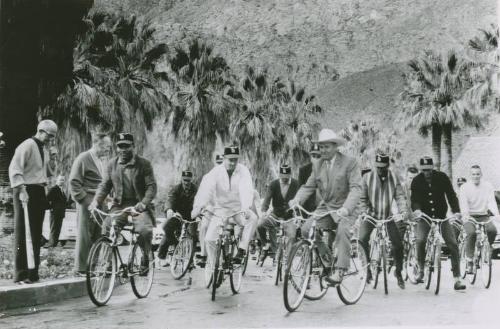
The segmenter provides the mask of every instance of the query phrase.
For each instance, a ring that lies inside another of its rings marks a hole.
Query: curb
[[[21,307],[26,307],[59,301],[66,299],[79,297],[87,295],[85,278],[66,278],[68,279],[63,279],[31,284],[29,285],[0,287],[0,311]]]

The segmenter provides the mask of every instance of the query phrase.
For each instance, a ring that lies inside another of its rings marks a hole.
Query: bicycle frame
[[[469,223],[473,224],[475,227],[476,239],[475,248],[473,256],[473,260],[476,268],[480,267],[480,263],[481,253],[482,248],[485,243],[489,243],[486,231],[486,225],[492,222],[493,218],[490,217],[489,220],[482,222],[478,222],[474,217],[468,217],[464,223],[464,224]],[[465,239],[467,236],[465,234]]]

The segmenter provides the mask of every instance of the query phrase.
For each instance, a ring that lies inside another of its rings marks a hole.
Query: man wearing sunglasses
[[[150,162],[144,158],[136,154],[134,148],[134,139],[132,135],[127,133],[120,133],[116,143],[118,156],[110,160],[105,171],[103,179],[99,185],[95,196],[88,210],[93,210],[103,203],[103,202],[108,195],[113,189],[114,195],[110,212],[116,212],[128,207],[133,206],[141,214],[133,218],[134,229],[139,235],[138,242],[142,249],[145,255],[149,255],[151,249],[152,233],[154,221],[154,215],[152,207],[152,202],[156,195],[157,191],[157,186],[152,166]],[[125,213],[122,217],[115,218],[119,229],[127,224],[127,216]],[[107,234],[111,226],[112,218],[107,218],[103,227],[103,234]],[[149,261],[148,256],[142,258],[142,266],[147,268]]]
[[[43,120],[38,125],[36,135],[22,142],[17,148],[9,166],[9,176],[13,193],[14,218],[15,222],[15,235],[14,250],[15,268],[14,283],[31,283],[39,281],[38,269],[40,261],[40,249],[44,214],[48,204],[45,192],[45,187],[47,180],[45,164],[48,160],[48,153],[44,149],[55,137],[58,127],[52,120]],[[29,226],[31,236],[34,261],[34,268],[29,270],[26,248],[26,235],[23,203],[28,208]]]

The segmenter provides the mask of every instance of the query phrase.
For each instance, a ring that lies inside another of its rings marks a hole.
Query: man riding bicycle
[[[151,202],[155,198],[157,191],[157,187],[152,166],[149,161],[135,154],[134,147],[134,139],[132,135],[127,133],[120,133],[116,143],[118,156],[110,160],[105,171],[103,179],[97,189],[95,197],[89,207],[90,212],[91,211],[101,205],[111,191],[113,190],[114,194],[111,212],[116,212],[133,205],[140,214],[133,219],[134,229],[139,235],[138,242],[142,249],[145,256],[142,260],[142,266],[147,268],[149,261],[147,258],[151,249],[152,234],[154,219],[154,215]],[[119,217],[114,217],[117,230],[127,225],[127,213]],[[111,227],[113,219],[109,217],[105,219],[102,232],[107,235]]]
[[[166,210],[166,221],[163,227],[164,235],[159,247],[158,256],[159,259],[165,259],[170,245],[176,245],[178,242],[176,235],[179,236],[182,226],[182,222],[173,216],[176,213],[180,214],[184,220],[191,220],[191,213],[195,196],[197,191],[197,186],[192,182],[193,174],[189,169],[182,172],[181,177],[182,181],[171,189],[168,195],[168,198],[164,206]],[[196,223],[188,225],[191,236],[196,237]]]
[[[449,203],[452,211],[455,215],[457,219],[461,219],[458,200],[449,177],[445,173],[434,170],[433,159],[429,157],[424,157],[420,159],[421,173],[414,178],[411,185],[411,200],[415,218],[422,217],[422,212],[433,218],[445,219],[447,212]],[[459,254],[457,241],[452,226],[448,220],[440,224],[442,235],[450,252],[453,275],[455,279],[454,290],[462,290],[467,287],[461,282],[460,277]],[[431,227],[424,220],[420,220],[417,225],[417,256],[419,268],[419,275],[416,281],[423,284],[426,241]]]
[[[313,170],[305,185],[300,188],[295,198],[289,202],[290,206],[304,203],[310,195],[316,193],[319,202],[316,211],[321,212],[326,212],[337,210],[338,217],[329,215],[317,220],[317,227],[321,229],[337,229],[335,241],[337,252],[337,258],[336,269],[330,278],[331,273],[326,273],[325,280],[331,284],[341,283],[344,271],[350,267],[351,234],[350,230],[354,219],[352,215],[359,201],[361,193],[361,176],[359,167],[356,159],[343,154],[338,151],[338,147],[347,142],[330,129],[322,129],[319,135],[318,142],[321,155],[321,159],[313,164]],[[326,267],[329,271],[332,260],[330,248],[320,248],[320,255],[325,262]],[[313,218],[309,218],[302,227],[302,234],[306,237],[312,224]],[[328,246],[332,245],[332,234],[328,236]],[[321,237],[317,235],[318,244],[324,246]]]
[[[255,233],[258,217],[251,209],[253,202],[254,194],[253,181],[250,173],[247,167],[238,163],[239,157],[239,148],[236,146],[229,146],[224,148],[224,161],[222,165],[215,166],[210,172],[205,175],[195,197],[192,214],[192,218],[199,216],[203,209],[209,206],[213,212],[218,217],[225,217],[240,211],[245,213],[233,218],[235,224],[243,227],[242,237],[239,246],[237,254],[234,259],[235,264],[241,263],[246,254],[250,241]],[[207,231],[204,240],[206,244],[206,250],[210,263],[213,264],[215,256],[215,244],[218,237],[217,227],[219,223],[208,216],[203,216],[209,220]]]
[[[262,212],[267,212],[271,202],[273,207],[272,214],[278,219],[288,219],[293,216],[293,212],[289,210],[287,212],[289,201],[294,198],[299,188],[299,185],[297,180],[291,177],[291,167],[287,165],[281,165],[280,170],[279,179],[274,180],[269,184],[265,198],[262,207]],[[261,241],[262,241],[263,249],[267,251],[270,248],[273,253],[276,252],[276,244],[277,240],[276,235],[276,228],[280,225],[272,219],[264,215],[259,221],[258,226],[258,230]],[[284,225],[285,235],[289,237],[287,249],[288,251],[295,238],[296,232],[296,227],[292,223]],[[270,239],[268,240],[266,236],[266,230],[268,230]],[[265,253],[263,253],[264,258]]]
[[[495,200],[493,187],[489,182],[482,180],[482,171],[479,165],[473,165],[470,170],[470,181],[465,183],[460,187],[459,200],[460,206],[465,223],[464,228],[466,232],[466,246],[467,268],[467,273],[473,273],[473,256],[476,239],[476,230],[475,225],[466,221],[469,216],[473,217],[478,222],[484,222],[489,220],[490,213],[494,216],[499,216],[499,210]],[[485,227],[490,245],[494,242],[497,232],[495,225],[490,221]]]
[[[375,161],[376,171],[371,171],[363,176],[363,189],[360,201],[360,206],[362,211],[377,219],[386,220],[391,214],[391,206],[393,201],[396,201],[399,213],[398,218],[398,222],[403,219],[404,214],[407,212],[405,195],[399,180],[389,167],[390,160],[388,155],[384,154],[377,154]],[[391,221],[386,224],[388,234],[392,244],[392,251],[396,266],[395,276],[401,289],[405,289],[405,284],[401,273],[403,260],[403,243],[395,221]],[[362,221],[359,232],[359,240],[365,249],[367,255],[370,254],[369,242],[370,236],[374,228],[373,224],[367,221]],[[369,269],[367,281],[371,281],[371,273]]]

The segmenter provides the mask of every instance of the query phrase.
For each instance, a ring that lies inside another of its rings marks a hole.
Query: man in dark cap
[[[457,180],[457,187],[460,188],[463,184],[467,182],[466,178],[463,177],[459,177]]]
[[[176,213],[180,214],[184,220],[191,220],[191,213],[195,196],[197,191],[197,186],[192,182],[193,178],[193,173],[188,170],[182,171],[181,179],[181,183],[174,186],[170,191],[168,197],[163,208],[166,210],[166,221],[163,229],[165,233],[159,247],[158,258],[165,259],[168,251],[169,246],[178,244],[177,235],[178,237],[183,224],[173,215]],[[196,224],[190,224],[189,229],[191,234],[194,238],[196,235]]]
[[[449,204],[457,219],[461,218],[458,199],[451,182],[448,176],[442,172],[434,170],[433,159],[429,157],[424,157],[420,159],[420,165],[421,173],[414,178],[411,185],[411,202],[415,217],[418,218],[424,213],[433,218],[445,218],[447,213]],[[460,290],[467,288],[461,281],[458,245],[451,223],[447,221],[441,224],[441,231],[450,253],[452,271],[455,279],[454,290]],[[419,220],[417,227],[417,256],[420,272],[417,281],[422,283],[424,276],[425,248],[428,235],[431,227],[423,220]]]
[[[215,162],[217,166],[218,165],[222,164],[224,159],[223,155],[219,154],[217,154],[215,158]]]
[[[389,156],[385,154],[380,153],[376,155],[375,163],[376,171],[370,171],[362,177],[363,185],[363,189],[360,201],[360,206],[362,211],[379,220],[384,220],[391,216],[391,204],[396,201],[398,209],[398,215],[394,215],[395,221],[388,222],[386,226],[388,234],[393,246],[392,251],[396,266],[395,276],[401,289],[405,289],[405,284],[401,273],[403,260],[403,246],[396,222],[403,220],[404,216],[407,212],[405,196],[400,182],[398,178],[389,167],[390,161]],[[364,220],[361,224],[359,234],[359,240],[365,249],[368,256],[370,256],[369,240],[374,227],[372,223]],[[368,280],[372,279],[369,271]]]
[[[321,157],[319,146],[319,143],[313,142],[309,153],[310,155],[310,162],[307,164],[299,168],[299,178],[298,176],[299,187],[305,184],[312,172],[313,164],[318,161]],[[310,212],[314,211],[316,208],[316,195],[312,194],[305,202],[303,205],[304,209]]]
[[[157,191],[157,187],[152,166],[149,161],[135,154],[134,145],[134,139],[132,135],[127,133],[120,133],[116,143],[118,156],[110,160],[108,164],[102,181],[99,185],[95,196],[89,207],[90,211],[101,205],[112,190],[114,191],[112,206],[110,211],[115,212],[131,206],[135,207],[136,211],[141,213],[133,219],[134,229],[139,235],[138,242],[142,249],[145,256],[141,261],[143,268],[147,270],[149,262],[154,260],[148,257],[151,252],[151,246],[153,225],[155,222],[152,207],[152,202],[156,195]],[[117,225],[117,229],[119,229],[127,224],[127,213],[122,216],[114,218]],[[103,230],[103,234],[107,234],[112,224],[112,218],[106,218]]]
[[[280,167],[280,171],[279,178],[271,182],[268,186],[267,192],[262,207],[262,212],[267,212],[272,201],[273,208],[272,213],[277,219],[290,219],[293,215],[293,211],[286,211],[289,207],[288,202],[294,198],[299,188],[299,184],[297,180],[292,178],[291,167],[285,164]],[[262,241],[263,249],[267,251],[270,247],[272,252],[276,252],[276,229],[280,225],[267,216],[263,216],[259,221],[257,230]],[[289,237],[287,251],[291,246],[295,238],[296,228],[292,223],[285,225],[285,234]],[[270,241],[267,240],[266,231],[267,229],[269,231]],[[263,253],[262,257],[265,257],[265,253]]]

